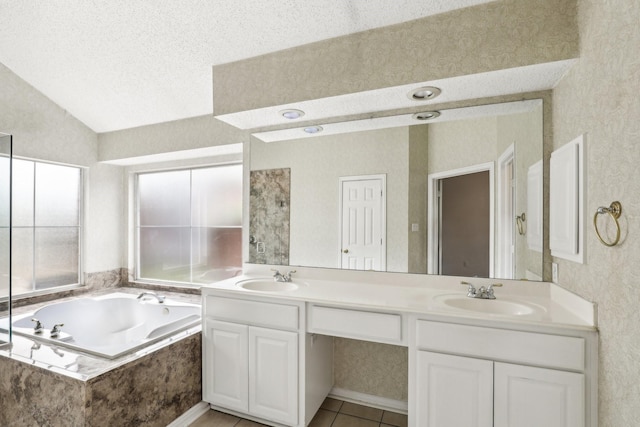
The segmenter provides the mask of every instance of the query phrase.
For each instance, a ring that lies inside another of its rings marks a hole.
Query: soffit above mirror
[[[499,94],[551,89],[556,80],[538,82],[538,76],[553,74],[556,65],[560,74],[568,68],[564,61],[577,59],[580,55],[576,0],[546,0],[524,1],[500,0],[485,4],[305,45],[239,61],[213,66],[213,115],[244,129],[255,129],[263,124],[255,120],[264,118],[264,108],[304,108],[299,104],[315,100],[337,101],[327,107],[332,117],[343,115],[337,108],[358,105],[366,111],[391,110],[392,106],[372,105],[371,95],[385,88],[413,89],[422,84],[443,85],[451,79],[462,79],[457,86],[465,98],[493,96],[491,89],[499,89]],[[253,111],[257,117],[242,122],[232,114]],[[364,95],[358,103],[342,96]],[[480,88],[477,95],[469,95],[467,87]],[[452,87],[443,89],[460,99]],[[401,90],[401,99],[406,102],[406,90]],[[308,111],[303,119],[308,120],[312,112]]]
[[[575,62],[574,59],[471,75],[398,86],[282,105],[275,106],[217,116],[219,120],[241,129],[252,129],[283,125],[296,126],[300,123],[308,124],[319,123],[333,117],[348,117],[373,112],[405,109],[418,111],[429,110],[430,105],[473,99],[488,98],[517,93],[533,92],[552,89]],[[406,95],[413,90],[427,86],[432,86],[440,89],[442,93],[432,99],[424,101],[415,101]],[[292,109],[304,111],[303,116],[296,120],[286,119],[280,112]]]

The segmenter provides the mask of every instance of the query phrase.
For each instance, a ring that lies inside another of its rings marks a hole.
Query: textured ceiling
[[[95,131],[104,132],[203,115],[212,113],[212,66],[325,39],[406,21],[491,1],[487,0],[220,0],[52,0],[45,1],[0,0],[0,62]]]

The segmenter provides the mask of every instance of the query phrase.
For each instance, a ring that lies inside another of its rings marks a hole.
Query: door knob
[[[344,249],[343,252],[343,253],[347,254],[345,253],[349,253],[349,250],[348,249]]]

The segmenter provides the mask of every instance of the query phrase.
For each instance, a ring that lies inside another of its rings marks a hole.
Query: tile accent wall
[[[250,172],[250,236],[255,237],[255,242],[250,244],[249,253],[249,262],[259,264],[289,265],[290,209],[290,183],[291,171],[288,167],[279,169],[259,170]]]

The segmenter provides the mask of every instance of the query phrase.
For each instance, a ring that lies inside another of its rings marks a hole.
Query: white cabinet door
[[[244,325],[218,321],[206,320],[204,334],[204,357],[203,372],[204,400],[210,403],[246,413],[248,409],[248,326]]]
[[[495,363],[495,427],[540,427],[584,427],[585,402],[584,374],[500,363]]]
[[[490,361],[423,351],[417,351],[417,368],[416,425],[422,427],[491,427],[493,423],[493,362]]]
[[[296,425],[298,421],[298,333],[288,332],[256,327],[249,327],[249,411],[252,415],[289,425]]]

